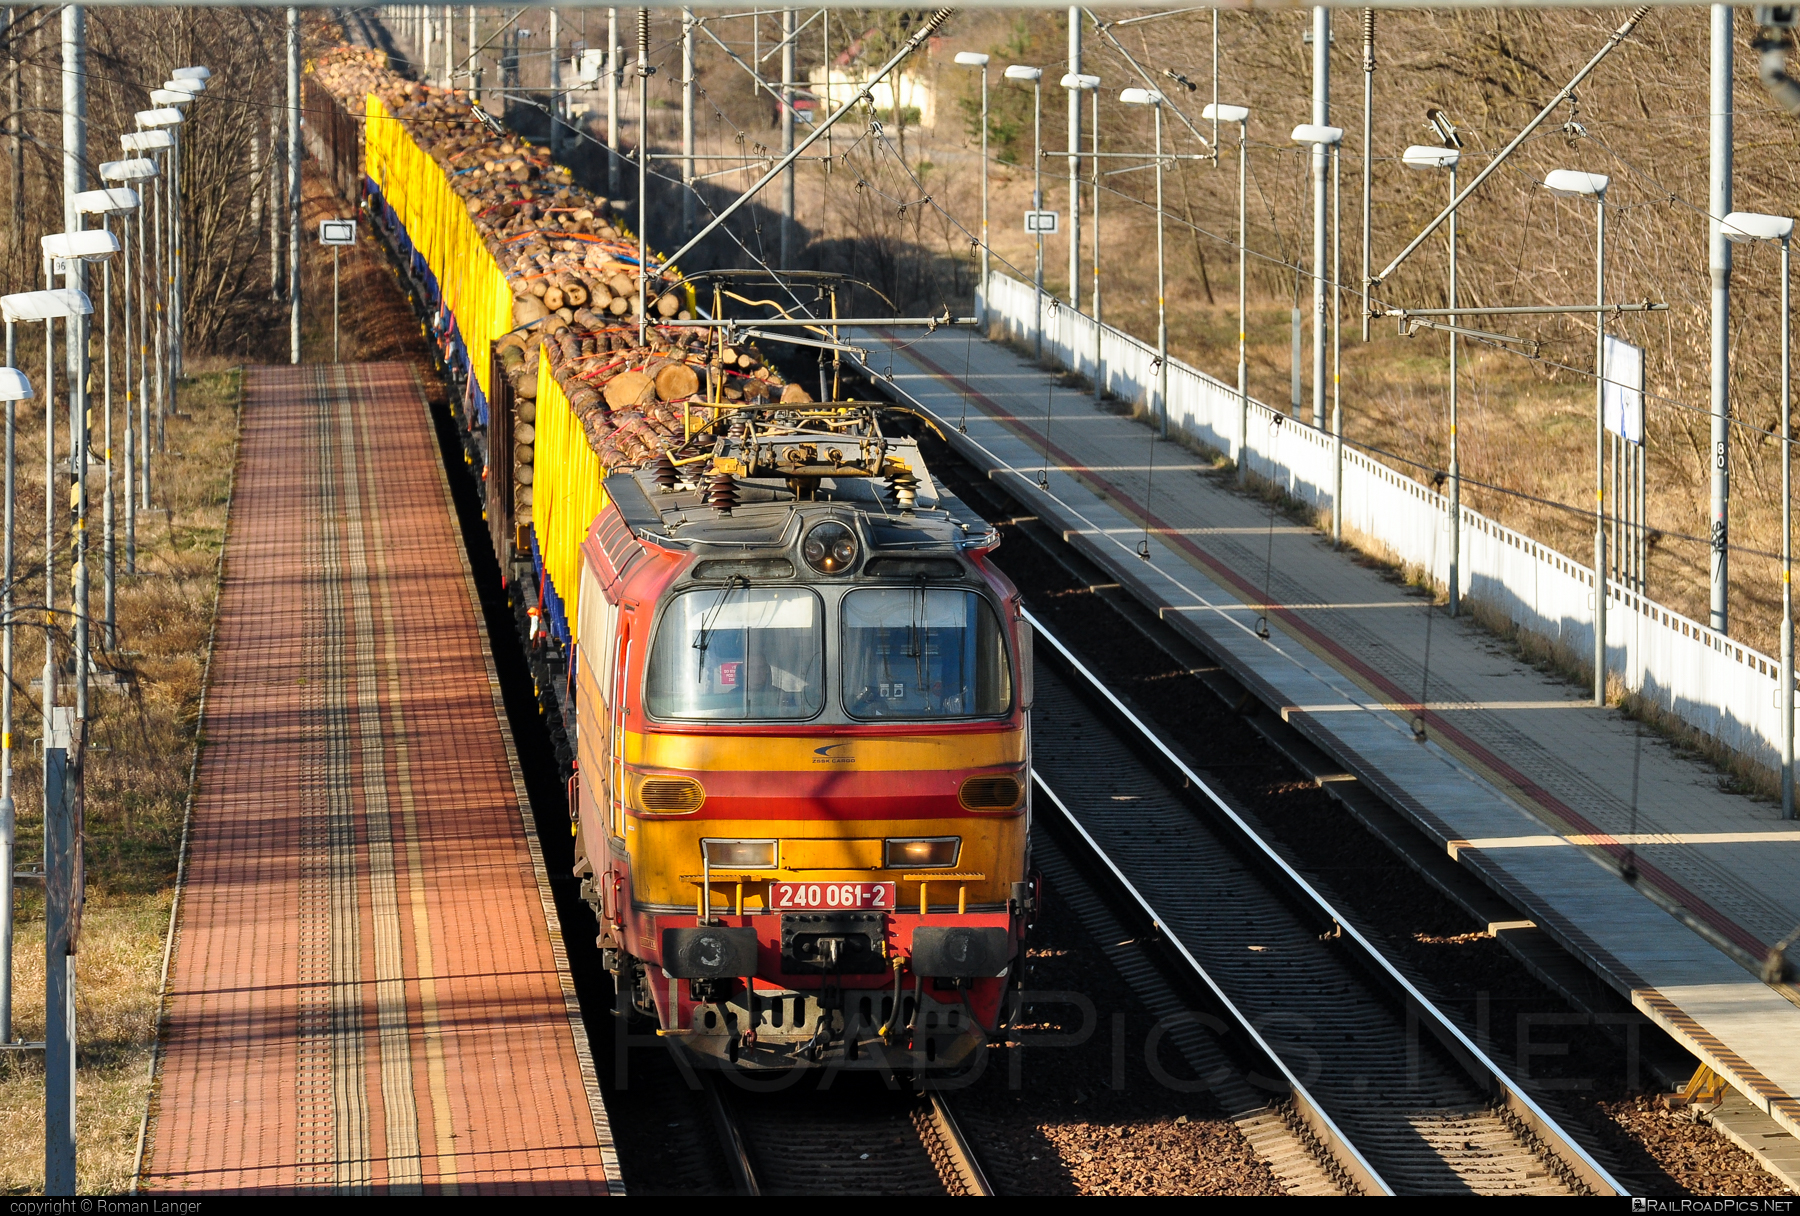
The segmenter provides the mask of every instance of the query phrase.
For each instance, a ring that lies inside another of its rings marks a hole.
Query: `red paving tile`
[[[141,1183],[149,1191],[246,1192],[605,1193],[622,1189],[535,842],[521,816],[522,793],[424,399],[406,365],[256,368],[247,378],[241,447],[158,1086]]]

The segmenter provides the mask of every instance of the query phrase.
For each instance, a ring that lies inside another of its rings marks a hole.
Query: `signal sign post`
[[[1052,210],[1031,210],[1024,213],[1025,233],[1037,236],[1057,234],[1059,225],[1059,212]]]
[[[322,220],[319,231],[319,243],[333,248],[333,363],[339,362],[339,248],[356,244],[356,220]]]

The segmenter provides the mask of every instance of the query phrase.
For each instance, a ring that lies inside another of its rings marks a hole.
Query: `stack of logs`
[[[514,390],[515,519],[530,522],[540,349],[606,473],[643,466],[685,443],[684,404],[692,400],[751,405],[810,402],[802,387],[787,383],[752,350],[721,345],[700,332],[655,323],[691,320],[683,288],[655,277],[647,294],[653,315],[646,346],[637,345],[638,283],[637,246],[607,218],[624,207],[574,185],[571,173],[524,139],[494,135],[475,117],[464,93],[411,82],[391,71],[380,52],[344,46],[323,53],[314,68],[321,82],[355,114],[365,94],[374,93],[446,174],[512,289],[514,329],[496,344],[500,362]]]

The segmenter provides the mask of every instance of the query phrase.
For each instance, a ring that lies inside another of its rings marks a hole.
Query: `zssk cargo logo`
[[[836,743],[815,748],[815,764],[855,764],[855,757],[851,755],[834,755],[835,749],[852,746],[848,743]]]

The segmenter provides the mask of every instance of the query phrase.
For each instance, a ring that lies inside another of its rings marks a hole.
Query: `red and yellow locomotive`
[[[988,561],[998,534],[932,481],[911,438],[883,435],[878,407],[830,405],[738,410],[699,455],[605,478],[605,505],[582,545],[575,674],[578,753],[577,858],[609,965],[636,1005],[693,1056],[715,1065],[767,1070],[824,1064],[922,1071],[959,1068],[999,1027],[1033,899],[1028,882],[1030,641],[1015,588]]]

